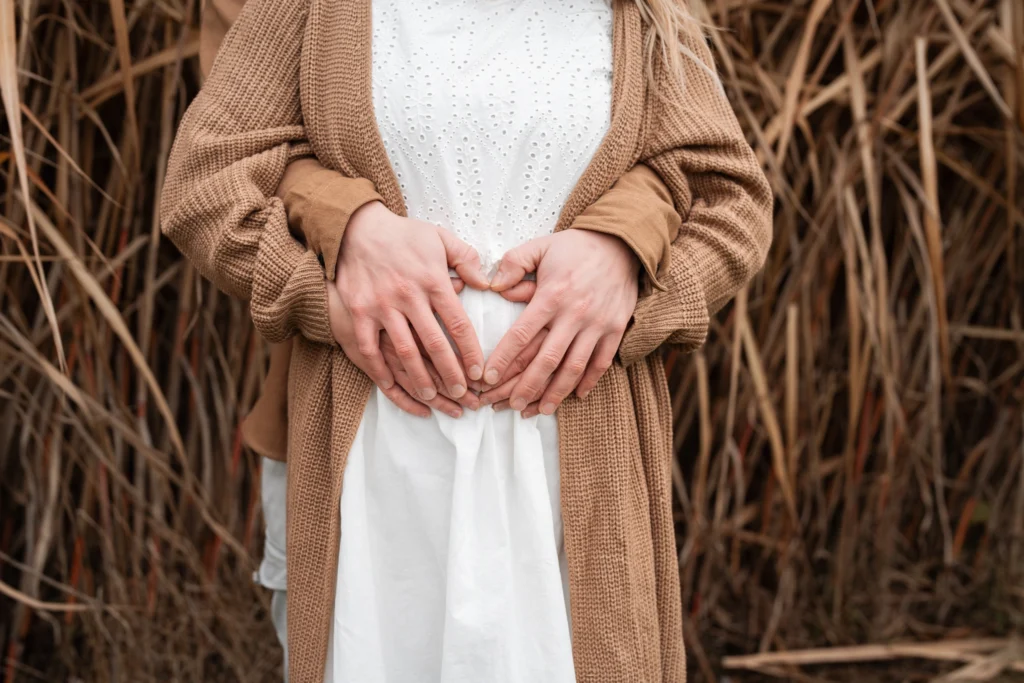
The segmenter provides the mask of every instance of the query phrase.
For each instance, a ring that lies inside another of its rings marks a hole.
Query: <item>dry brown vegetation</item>
[[[707,0],[725,84],[777,190],[776,240],[764,272],[717,321],[703,353],[669,359],[676,411],[679,551],[691,669],[700,678],[720,677],[726,664],[783,676],[822,679],[924,678],[966,666],[979,678],[1008,675],[1024,658],[1012,637],[1024,616],[1024,208],[1020,196],[1024,171],[1024,4],[1017,0]],[[259,383],[264,351],[241,305],[214,291],[159,236],[154,204],[174,127],[196,86],[196,0],[0,0],[0,75],[7,125],[0,148],[4,186],[0,244],[0,673],[5,681],[275,680],[279,658],[265,612],[267,598],[249,582],[260,541],[257,460],[240,446],[237,427]],[[969,638],[995,639],[886,650],[838,649],[859,644],[920,643]],[[788,659],[723,660],[723,656],[827,647]]]

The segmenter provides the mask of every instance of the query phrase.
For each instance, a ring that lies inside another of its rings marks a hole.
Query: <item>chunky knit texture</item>
[[[671,193],[659,199],[683,217],[667,268],[639,302],[616,363],[584,402],[572,397],[559,409],[562,503],[570,583],[574,660],[580,683],[681,681],[685,679],[679,587],[671,505],[671,410],[663,364],[656,350],[666,342],[691,350],[705,341],[709,316],[742,288],[763,262],[771,237],[772,198],[766,180],[715,77],[707,45],[695,37],[688,47],[706,63],[688,65],[684,92],[661,73],[661,96],[648,92],[643,65],[643,27],[637,7],[627,0],[615,0],[613,115],[609,132],[566,203],[557,226],[564,229],[639,162]],[[312,153],[329,169],[370,181],[390,210],[404,215],[403,200],[376,126],[370,92],[370,0],[249,0],[227,37],[205,86],[183,119],[170,159],[162,202],[163,229],[204,275],[230,294],[250,300],[256,328],[271,342],[295,336],[288,377],[289,461],[288,525],[290,678],[297,683],[322,680],[329,632],[340,527],[338,512],[345,462],[372,385],[330,339],[324,274],[315,255],[290,234],[284,206],[273,195],[289,160]]]

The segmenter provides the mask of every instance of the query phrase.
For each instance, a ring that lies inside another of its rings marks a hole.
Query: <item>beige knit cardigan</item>
[[[659,347],[667,343],[691,350],[704,342],[710,315],[732,297],[761,266],[771,239],[772,196],[766,181],[714,74],[707,44],[695,37],[687,46],[704,64],[688,63],[684,91],[663,73],[658,75],[660,97],[647,89],[642,45],[645,25],[631,0],[614,0],[612,120],[607,134],[562,210],[556,229],[563,229],[637,163],[646,164],[670,190],[675,208],[683,218],[661,289],[644,292],[620,348],[619,359],[585,401],[570,397],[557,411],[560,439],[561,497],[569,575],[573,651],[577,678],[581,683],[673,682],[685,680],[678,570],[671,505],[671,405]],[[323,678],[333,605],[340,529],[339,505],[345,461],[373,384],[347,359],[330,335],[324,273],[315,254],[291,236],[282,202],[273,195],[290,160],[314,153],[321,163],[348,176],[370,180],[393,212],[405,214],[401,192],[377,129],[371,99],[370,0],[249,0],[226,38],[208,81],[184,116],[171,155],[161,203],[163,232],[192,260],[200,272],[229,294],[249,300],[255,326],[269,342],[295,337],[288,380],[289,435],[287,532],[289,673],[292,683],[312,683]]]

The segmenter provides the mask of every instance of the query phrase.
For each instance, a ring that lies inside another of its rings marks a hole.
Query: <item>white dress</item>
[[[488,407],[455,419],[436,411],[427,419],[409,416],[375,390],[370,399],[347,461],[341,503],[341,536],[334,615],[325,680],[334,683],[566,683],[574,682],[559,494],[558,433],[553,415],[523,419],[516,411],[495,412]],[[611,102],[612,14],[608,0],[373,0],[373,101],[379,127],[410,216],[444,226],[477,249],[487,273],[508,249],[552,231],[564,203],[608,129]],[[466,289],[460,298],[488,355],[524,308],[493,293]]]

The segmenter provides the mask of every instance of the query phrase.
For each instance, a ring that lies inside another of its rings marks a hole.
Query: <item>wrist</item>
[[[628,269],[634,278],[638,278],[642,268],[642,262],[631,245],[618,235],[593,231],[583,231],[595,240],[599,241],[607,246],[609,250],[617,254],[622,263],[627,264]]]
[[[366,224],[375,224],[380,218],[384,214],[390,213],[381,200],[373,200],[365,203],[358,207],[351,215],[349,222],[350,227],[358,228]]]
[[[380,226],[384,216],[390,212],[380,200],[372,200],[361,205],[351,213],[345,230],[338,243],[334,269],[332,275],[336,278],[343,262],[342,253],[351,249],[361,241],[364,233],[370,235]]]

